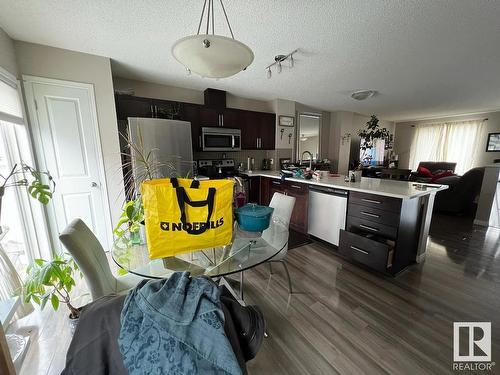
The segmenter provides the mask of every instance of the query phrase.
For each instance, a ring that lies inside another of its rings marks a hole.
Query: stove
[[[217,160],[207,159],[203,159],[197,161],[197,174],[200,175],[205,176],[211,179],[222,179],[230,177],[238,176],[239,174],[236,168],[234,159],[223,159]]]

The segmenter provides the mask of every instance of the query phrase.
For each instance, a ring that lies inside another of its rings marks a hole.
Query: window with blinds
[[[22,110],[21,101],[18,89],[17,82],[14,77],[11,76],[2,70],[0,70],[0,120],[12,122],[17,123],[23,123],[23,115]]]

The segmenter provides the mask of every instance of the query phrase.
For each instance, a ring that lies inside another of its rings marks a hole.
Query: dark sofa
[[[456,167],[456,162],[443,162],[423,161],[425,162],[420,162],[417,171],[411,173],[410,179],[411,181],[426,182],[431,182],[432,177],[426,176],[421,175],[418,171],[420,167],[428,169],[433,175],[440,171],[450,171],[454,172]]]
[[[480,167],[471,169],[462,176],[450,176],[441,178],[433,183],[448,185],[448,189],[437,193],[435,198],[434,209],[435,212],[440,212],[458,214],[473,214],[476,207],[476,198],[480,192],[485,169],[484,167]]]

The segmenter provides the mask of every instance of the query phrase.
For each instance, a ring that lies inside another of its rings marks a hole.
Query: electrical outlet
[[[274,163],[274,159],[272,158],[270,158],[270,165],[273,165]]]

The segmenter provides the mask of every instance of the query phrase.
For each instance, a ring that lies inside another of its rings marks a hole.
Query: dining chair
[[[297,198],[287,195],[275,192],[273,195],[269,206],[275,209],[270,220],[278,220],[288,228],[296,199]],[[290,295],[292,292],[292,285],[290,276],[286,262],[286,257],[288,249],[288,240],[285,247],[276,255],[268,261],[270,272],[272,275],[272,262],[280,262],[284,268],[287,276]],[[271,229],[266,229],[262,234],[262,238],[272,245],[273,245],[273,235]]]
[[[83,274],[91,293],[93,300],[112,293],[120,294],[128,291],[136,286],[143,278],[132,274],[128,274],[120,277],[114,277],[111,271],[106,254],[99,241],[95,236],[87,225],[80,219],[74,219],[62,232],[59,237],[60,240],[72,256]]]

